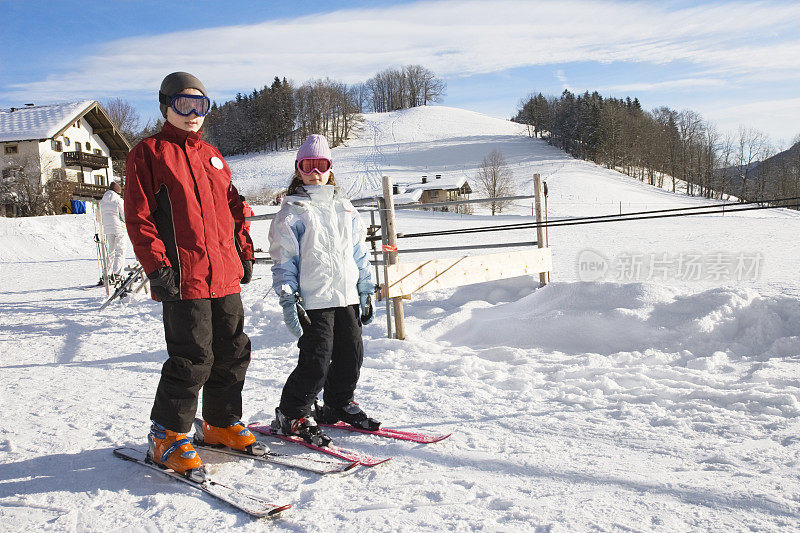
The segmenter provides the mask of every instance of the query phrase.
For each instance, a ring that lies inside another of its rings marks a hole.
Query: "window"
[[[81,121],[79,120],[77,120],[75,126],[76,128],[80,128],[81,126]]]
[[[85,177],[83,172],[78,172],[77,175],[79,184],[80,183],[84,183],[85,181]]]
[[[102,150],[100,149],[94,149],[94,153],[95,155],[102,156]]]
[[[17,154],[18,152],[18,146],[16,145],[8,145],[10,146],[5,146],[4,154]]]
[[[53,140],[52,139],[51,145],[53,150],[57,152],[61,152],[63,150],[62,143],[61,141]]]
[[[96,185],[105,185],[105,176],[99,174],[94,176]]]
[[[64,145],[68,147],[69,145],[70,147],[70,141],[69,137],[64,136],[66,137],[62,138],[64,139]]]
[[[438,198],[439,196],[439,191],[433,190],[431,191],[429,191],[429,197],[432,198]]]
[[[76,142],[75,145],[75,149],[77,152],[81,152],[82,150],[82,146],[80,142]]]
[[[56,169],[52,169],[52,179],[57,180],[66,180],[67,178],[66,172],[64,169],[60,168],[54,168]]]
[[[87,143],[86,141],[85,146],[86,151],[90,153],[92,149],[91,150],[91,145],[88,141]]]

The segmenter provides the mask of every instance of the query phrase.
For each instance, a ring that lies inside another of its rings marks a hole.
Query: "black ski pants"
[[[310,415],[312,405],[319,392],[324,389],[323,400],[326,405],[341,407],[346,405],[353,400],[363,359],[362,326],[360,320],[359,305],[311,310],[306,311],[312,324],[302,323],[304,333],[297,342],[300,350],[298,365],[290,375],[283,389],[279,407],[282,413],[291,420]]]
[[[241,395],[251,352],[250,340],[243,330],[244,314],[239,293],[219,298],[163,301],[163,318],[168,357],[162,368],[162,372],[150,418],[170,430],[185,433],[190,430],[197,410],[199,391],[203,389],[202,417],[210,424],[219,427],[226,427],[241,419],[242,413]]]

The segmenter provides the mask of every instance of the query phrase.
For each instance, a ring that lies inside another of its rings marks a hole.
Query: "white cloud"
[[[597,89],[601,94],[607,92],[617,93],[622,92],[638,92],[653,91],[676,90],[689,90],[701,88],[725,87],[729,83],[725,80],[717,78],[684,78],[673,80],[654,82],[645,82],[624,84],[602,87]]]
[[[744,125],[755,128],[769,135],[778,145],[787,146],[797,139],[800,134],[800,97],[753,101],[736,105],[715,105],[701,110],[704,116],[718,125],[723,132],[735,132],[740,125]]]
[[[458,76],[501,71],[516,67],[577,62],[646,62],[660,64],[678,61],[691,63],[711,72],[709,80],[675,80],[674,87],[717,83],[718,77],[796,76],[800,45],[796,30],[800,25],[800,5],[776,1],[755,3],[720,3],[684,9],[669,9],[669,3],[577,0],[528,2],[507,0],[489,2],[472,0],[415,3],[385,8],[354,9],[248,25],[215,28],[117,40],[101,45],[95,55],[73,62],[74,70],[54,74],[45,79],[28,83],[6,83],[0,97],[40,101],[78,97],[153,93],[166,73],[176,70],[189,70],[200,77],[218,100],[268,83],[275,74],[299,81],[328,76],[350,83],[364,80],[385,67],[419,62],[442,76]],[[772,45],[764,44],[765,37],[792,35]]]

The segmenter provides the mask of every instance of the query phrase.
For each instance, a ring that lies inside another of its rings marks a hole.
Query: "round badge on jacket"
[[[221,159],[215,156],[210,159],[210,163],[217,169],[222,169],[224,165]]]

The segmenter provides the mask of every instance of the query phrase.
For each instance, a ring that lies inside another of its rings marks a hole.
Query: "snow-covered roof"
[[[7,142],[53,138],[58,132],[81,116],[94,102],[90,100],[71,102],[48,105],[6,109],[0,109],[0,142]]]
[[[421,176],[414,181],[406,179],[400,178],[396,180],[396,184],[402,189],[409,191],[439,190],[437,189],[450,190],[459,189],[466,183],[467,177],[462,174],[442,174],[442,177],[437,179],[435,175],[427,175],[427,182],[423,184]]]
[[[393,195],[393,200],[395,205],[415,203],[419,201],[422,195],[423,191],[422,189],[415,189],[402,193]]]

